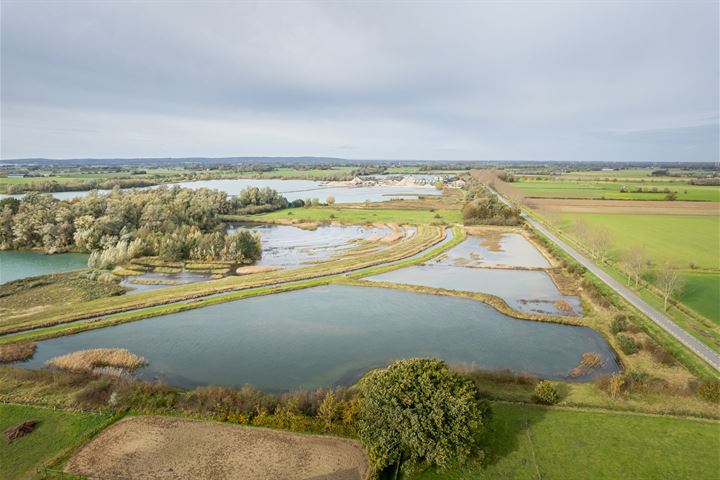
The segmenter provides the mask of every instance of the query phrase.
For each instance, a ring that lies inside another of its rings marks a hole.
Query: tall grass
[[[47,362],[48,366],[76,372],[91,372],[97,368],[108,367],[113,367],[123,369],[128,371],[132,371],[146,364],[146,362],[144,358],[131,353],[125,349],[99,348],[95,349],[82,350],[51,359]]]

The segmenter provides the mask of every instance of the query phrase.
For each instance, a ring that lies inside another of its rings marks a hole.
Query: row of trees
[[[245,231],[227,235],[220,216],[224,214],[235,214],[246,211],[250,207],[265,211],[289,206],[287,200],[272,189],[247,188],[238,197],[231,197],[221,191],[205,189],[191,190],[175,186],[144,190],[123,191],[117,188],[106,194],[91,193],[84,197],[68,201],[61,201],[49,195],[31,193],[19,200],[11,198],[0,200],[0,249],[40,249],[48,253],[68,251],[95,252],[90,262],[105,266],[142,255],[159,255],[169,260],[194,259],[248,262],[260,257],[260,240]]]
[[[658,289],[663,299],[663,309],[667,310],[670,298],[681,293],[685,284],[685,278],[681,269],[670,262],[666,262],[658,266],[654,266],[652,261],[645,248],[639,245],[634,245],[620,257],[619,265],[624,271],[627,276],[627,284],[639,287],[643,276],[653,270],[655,278],[654,284]],[[591,227],[583,219],[577,218],[574,228],[575,236],[586,245],[592,256],[602,262],[608,261],[612,257],[613,240],[608,230],[603,228]]]

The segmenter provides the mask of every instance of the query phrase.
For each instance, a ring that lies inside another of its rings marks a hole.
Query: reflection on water
[[[84,268],[86,268],[89,255],[76,253],[71,253],[48,255],[37,252],[15,251],[0,251],[0,283],[4,283],[23,278]]]
[[[479,236],[470,236],[460,244],[449,251],[438,263],[446,265],[461,266],[494,266],[517,267],[546,268],[550,265],[544,256],[522,235],[514,233]]]
[[[462,268],[444,265],[432,265],[430,266],[413,266],[366,278],[371,281],[388,282],[464,291],[486,293],[500,297],[516,310],[549,314],[578,314],[581,310],[579,297],[562,295],[547,273],[543,271],[529,270]]]
[[[413,266],[370,277],[365,280],[387,282],[490,294],[500,297],[514,310],[557,315],[582,315],[581,301],[577,296],[563,295],[552,280],[548,273],[539,269],[551,266],[546,259],[523,235],[512,233],[493,233],[480,236],[470,236],[464,241],[441,256],[421,266]],[[518,268],[531,268],[537,270],[527,270]],[[481,268],[483,267],[503,267],[501,268]]]
[[[81,333],[40,342],[35,357],[23,365],[39,369],[50,358],[77,350],[100,347],[122,347],[146,358],[150,364],[136,373],[143,379],[162,378],[171,384],[186,387],[209,384],[251,384],[267,390],[278,391],[300,387],[311,388],[353,383],[368,369],[383,366],[395,359],[417,356],[442,358],[451,363],[473,363],[482,368],[507,368],[548,378],[565,379],[569,371],[578,365],[583,352],[598,352],[605,366],[587,375],[572,380],[587,381],[597,374],[619,371],[615,356],[601,334],[589,328],[513,319],[480,302],[459,298],[417,294],[398,290],[332,285],[247,299]]]

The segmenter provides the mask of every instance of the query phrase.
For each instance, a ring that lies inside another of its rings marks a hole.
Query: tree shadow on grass
[[[541,406],[494,403],[493,408],[493,416],[481,438],[479,446],[481,454],[469,460],[466,464],[454,466],[445,471],[429,468],[422,471],[404,472],[401,478],[405,480],[413,479],[468,478],[487,479],[508,478],[537,478],[538,472],[536,448],[533,443],[532,428],[544,419],[547,410]],[[392,478],[390,475],[382,478]]]

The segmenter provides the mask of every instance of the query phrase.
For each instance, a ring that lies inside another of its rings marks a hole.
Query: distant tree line
[[[251,262],[261,257],[261,245],[258,237],[243,229],[228,235],[219,215],[244,213],[250,210],[267,211],[288,207],[288,201],[272,189],[247,188],[234,198],[224,192],[207,189],[192,190],[175,186],[144,190],[123,191],[117,187],[107,194],[92,192],[86,196],[68,201],[58,200],[47,194],[31,193],[21,199],[7,198],[0,201],[0,249],[39,249],[47,253],[68,251],[91,252],[90,266],[103,268],[143,255],[159,256],[167,260],[225,260],[237,262]]]

